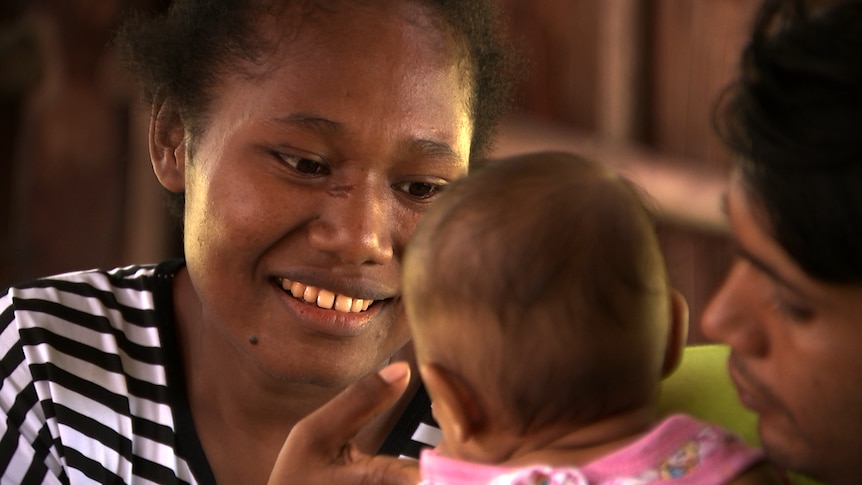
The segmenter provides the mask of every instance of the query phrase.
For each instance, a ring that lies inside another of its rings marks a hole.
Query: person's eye
[[[324,164],[320,162],[306,158],[282,153],[277,153],[277,155],[281,161],[303,175],[322,175],[328,173],[328,167]]]
[[[419,200],[426,200],[434,197],[440,193],[445,186],[445,183],[419,182],[403,182],[395,185],[396,189],[406,194],[412,198]]]
[[[777,295],[773,295],[772,301],[775,312],[781,317],[786,320],[799,323],[803,323],[811,320],[814,316],[814,311],[809,308],[796,304],[790,302]]]

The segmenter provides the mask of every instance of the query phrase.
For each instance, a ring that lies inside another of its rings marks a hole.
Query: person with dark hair
[[[409,483],[457,485],[479,484],[642,485],[671,481],[678,484],[781,483],[779,475],[765,462],[763,453],[720,427],[680,413],[659,417],[658,400],[661,382],[678,364],[686,341],[687,309],[681,295],[670,287],[651,214],[639,189],[608,167],[566,152],[540,152],[491,161],[449,186],[419,224],[406,249],[403,267],[403,295],[420,373],[432,399],[434,413],[443,433],[437,447],[424,451]],[[403,473],[408,466],[389,463],[390,474]],[[279,483],[306,482],[285,474]],[[383,458],[369,465],[387,472]]]
[[[4,483],[266,483],[285,438],[297,422],[352,383],[412,353],[401,299],[400,266],[407,239],[442,187],[467,173],[471,161],[486,152],[507,96],[506,54],[500,45],[490,1],[314,1],[176,0],[164,16],[131,18],[119,32],[118,45],[144,89],[151,112],[149,146],[155,175],[173,196],[182,219],[185,258],[161,263],[71,273],[18,284],[0,294],[0,480]],[[362,453],[414,456],[428,439],[416,430],[434,430],[429,400],[418,379],[412,379],[398,404],[362,429],[354,443]]]
[[[726,198],[726,210],[739,257],[702,318],[703,332],[712,339],[730,345],[729,370],[743,403],[758,414],[758,432],[769,458],[778,464],[831,484],[862,484],[862,388],[857,384],[862,377],[862,186],[862,1],[768,0],[763,3],[749,42],[742,56],[740,76],[719,102],[716,121],[721,135],[738,156]]]
[[[832,485],[862,484],[862,388],[857,384],[862,377],[862,173],[862,0],[764,0],[741,60],[739,78],[727,90],[716,110],[717,130],[737,155],[724,204],[738,255],[724,283],[700,319],[704,334],[731,349],[727,369],[743,404],[757,414],[758,435],[768,457],[774,464]],[[368,376],[308,417],[287,440],[282,456],[284,469],[302,472],[299,459],[312,463],[318,470],[335,471],[352,456],[342,447],[363,420],[382,412],[405,384],[395,378],[395,369],[387,367],[380,376]],[[376,402],[370,396],[386,396]]]

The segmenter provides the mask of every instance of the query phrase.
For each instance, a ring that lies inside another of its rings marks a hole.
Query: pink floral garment
[[[633,443],[593,462],[580,467],[553,468],[541,465],[517,469],[465,462],[441,456],[433,450],[423,450],[420,462],[422,485],[643,485],[659,484],[684,485],[724,484],[764,458],[762,451],[747,445],[737,436],[717,426],[697,420],[687,415],[673,415],[663,421],[651,431]]]

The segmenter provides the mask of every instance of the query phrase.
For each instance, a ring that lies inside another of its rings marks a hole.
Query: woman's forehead
[[[238,70],[244,81],[272,76],[314,79],[330,84],[342,79],[342,90],[361,89],[364,79],[378,79],[383,82],[399,79],[401,85],[413,84],[412,89],[423,89],[441,81],[444,75],[450,96],[464,104],[464,110],[469,108],[472,85],[472,70],[465,58],[467,51],[460,46],[441,19],[420,21],[415,19],[429,19],[440,17],[428,7],[414,2],[337,2],[337,8],[319,9],[314,15],[287,9],[271,16],[262,26],[261,36],[265,38],[266,52],[253,61],[247,62]],[[378,96],[393,99],[400,93],[386,92],[384,84],[373,87]],[[294,20],[296,15],[304,16],[302,20]]]
[[[460,42],[442,15],[429,4],[415,1],[360,1],[311,2],[303,7],[293,5],[267,10],[265,15],[259,16],[256,23],[263,38],[277,45],[298,42],[306,48],[319,47],[329,49],[357,49],[372,53],[372,43],[382,31],[398,32],[406,43],[416,38],[428,45],[436,46],[440,51],[454,61],[453,50],[458,48]],[[340,40],[348,36],[357,37],[358,45],[345,44]]]
[[[320,40],[320,33],[303,29],[298,36],[280,41],[263,65],[249,64],[247,73],[241,69],[224,77],[221,84],[213,89],[208,131],[218,139],[243,126],[250,128],[266,126],[264,133],[316,133],[314,141],[328,140],[326,150],[341,150],[353,156],[400,153],[404,156],[453,160],[466,164],[469,157],[473,128],[469,91],[454,50],[442,51],[437,44],[437,39],[400,22],[387,22],[371,15],[373,11],[353,11],[354,16],[334,16],[332,22],[315,28],[331,32],[325,40]],[[302,148],[313,149],[313,144]]]

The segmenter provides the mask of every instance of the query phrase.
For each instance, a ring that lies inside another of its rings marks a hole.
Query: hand
[[[406,362],[397,362],[384,368],[376,374],[369,375],[350,386],[322,407],[299,422],[289,434],[280,452],[268,482],[271,485],[283,485],[301,483],[307,485],[325,484],[400,485],[414,485],[419,482],[419,473],[416,461],[384,456],[372,456],[362,452],[350,442],[363,427],[394,404],[406,389],[409,382],[410,370]]]

